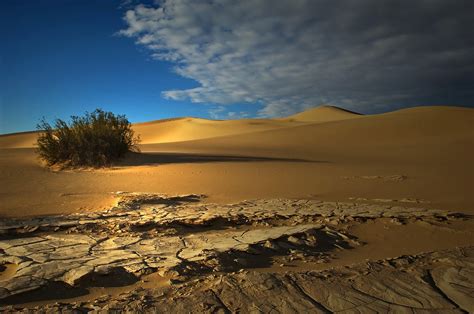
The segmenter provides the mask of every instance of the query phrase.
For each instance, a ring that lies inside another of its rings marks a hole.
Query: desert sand
[[[402,110],[385,114],[361,116],[332,107],[322,107],[298,114],[288,119],[268,120],[211,121],[202,119],[186,118],[137,124],[133,127],[142,139],[141,149],[144,154],[136,155],[132,154],[113,168],[93,171],[54,171],[43,168],[34,153],[35,132],[0,136],[0,178],[2,185],[2,201],[0,205],[0,216],[15,216],[65,213],[100,210],[114,203],[112,193],[119,191],[178,194],[195,193],[207,195],[210,202],[234,202],[247,199],[285,197],[296,198],[314,198],[339,201],[355,198],[399,200],[429,201],[432,206],[474,212],[474,196],[470,192],[474,182],[474,113],[472,109],[449,107],[422,107]]]
[[[111,309],[110,304],[115,304],[117,309],[141,310],[195,307],[197,311],[269,311],[271,302],[287,300],[277,308],[300,312],[418,310],[474,311],[473,288],[474,224],[470,217],[474,212],[474,110],[460,107],[424,106],[375,115],[362,115],[331,106],[322,106],[282,119],[252,119],[217,121],[187,117],[133,124],[141,139],[141,153],[132,153],[111,168],[63,170],[45,168],[34,153],[35,132],[0,135],[0,215],[3,221],[0,230],[0,302],[9,309],[27,307],[55,310],[87,307],[98,298],[97,309]],[[70,293],[46,297],[58,283]],[[106,283],[108,277],[121,278],[122,282]],[[412,286],[411,297],[406,297],[406,285]],[[273,294],[268,294],[266,285],[276,287]],[[58,299],[65,302],[64,308],[54,304]],[[353,284],[348,284],[344,278],[352,278]]]

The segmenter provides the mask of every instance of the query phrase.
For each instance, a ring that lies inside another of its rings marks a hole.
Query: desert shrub
[[[135,136],[130,123],[124,115],[114,115],[113,113],[104,111],[100,109],[97,109],[91,113],[86,112],[84,116],[71,116],[71,121],[68,123],[60,119],[56,119],[53,127],[43,118],[37,126],[39,133],[37,140],[37,152],[40,158],[46,162],[48,166],[57,165],[68,167],[78,167],[82,166],[99,167],[108,165],[124,156],[129,151],[138,151],[137,145],[140,139]]]

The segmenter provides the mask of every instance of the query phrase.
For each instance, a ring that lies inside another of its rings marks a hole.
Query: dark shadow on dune
[[[328,161],[316,161],[300,159],[290,158],[257,157],[253,156],[243,156],[221,155],[202,154],[192,153],[168,153],[146,152],[141,153],[130,153],[123,159],[115,164],[115,166],[132,166],[168,164],[193,163],[229,162],[316,162],[320,163]]]

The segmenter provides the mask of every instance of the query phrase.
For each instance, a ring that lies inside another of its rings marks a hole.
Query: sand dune
[[[15,133],[0,135],[0,148],[29,148],[34,147],[37,137],[37,132],[31,131],[32,132],[27,132]]]
[[[252,119],[230,120],[218,120],[220,121],[188,117],[186,118],[159,120],[150,122],[134,124],[133,128],[141,138],[141,144],[148,144],[165,143],[189,141],[243,134],[280,129],[308,124],[350,119],[362,116],[333,106],[320,106],[283,119]]]
[[[253,119],[231,120],[210,120],[190,117],[158,120],[149,122],[139,123],[133,124],[133,128],[141,139],[141,144],[149,144],[179,142],[210,138],[278,129],[308,124],[349,119],[359,117],[359,115],[336,107],[326,106],[322,106],[282,119]],[[37,136],[37,132],[26,132],[22,133],[7,134],[0,136],[0,148],[22,148],[33,147]]]
[[[133,128],[140,137],[142,144],[165,143],[187,141],[224,136],[268,130],[304,124],[303,122],[293,121],[281,121],[260,119],[216,121],[189,117],[189,118],[168,119],[142,123],[133,124]],[[22,133],[7,134],[0,136],[0,148],[29,148],[34,147],[38,132],[26,132]]]
[[[332,106],[325,105],[310,109],[300,113],[295,114],[285,118],[280,119],[283,121],[292,121],[317,122],[326,122],[351,119],[362,117],[360,114],[340,108]]]
[[[31,145],[34,133],[1,136],[0,177],[2,189],[1,215],[16,215],[93,210],[107,207],[113,200],[111,193],[117,191],[135,191],[161,193],[200,193],[208,195],[210,201],[225,202],[264,197],[308,197],[314,195],[327,200],[346,200],[350,198],[383,199],[413,199],[426,200],[435,205],[474,212],[474,197],[470,190],[474,183],[474,109],[453,107],[421,107],[376,115],[356,115],[331,108],[320,108],[298,115],[304,122],[283,120],[254,120],[214,121],[186,118],[138,124],[134,127],[143,137],[142,155],[132,155],[120,163],[116,169],[91,171],[71,171],[54,173],[40,166]],[[321,122],[325,112],[328,119],[333,113],[352,118]],[[31,147],[28,149],[4,149],[14,147]]]
[[[256,132],[266,130],[270,130],[305,124],[297,121],[290,122],[264,119],[228,120],[218,121],[195,118],[183,118],[174,120],[158,121],[150,123],[146,123],[134,124],[133,128],[140,136],[142,144],[162,143],[188,141],[200,139],[209,138],[239,134]]]
[[[220,153],[235,153],[252,150],[255,154],[275,157],[296,158],[315,160],[323,158],[330,159],[349,156],[354,157],[360,155],[365,158],[376,159],[382,156],[399,160],[405,156],[414,160],[418,157],[425,156],[424,162],[431,159],[450,158],[464,158],[473,153],[473,145],[468,145],[474,138],[474,110],[466,108],[452,107],[421,107],[392,112],[384,114],[360,116],[356,119],[333,121],[325,123],[311,123],[279,129],[207,139],[198,140],[185,143],[180,143],[153,145],[144,145],[146,150],[182,147],[183,150],[189,151],[193,150]],[[454,153],[453,149],[463,151],[462,157]],[[450,150],[441,150],[441,146],[451,145]]]
[[[284,272],[285,284],[276,283],[282,289],[263,296],[270,303],[291,291],[304,291],[299,285],[315,286],[305,272],[331,269],[331,281],[324,281],[318,276],[320,291],[354,294],[354,281],[368,279],[363,297],[370,306],[387,294],[387,283],[394,287],[390,292],[398,298],[410,287],[422,285],[423,299],[429,285],[421,278],[393,273],[401,265],[409,266],[414,274],[425,274],[426,258],[414,272],[414,262],[422,252],[433,252],[438,273],[430,266],[429,271],[442,284],[446,267],[438,265],[441,258],[453,270],[449,255],[459,265],[459,257],[441,252],[449,248],[467,260],[467,246],[473,246],[473,220],[467,218],[474,213],[474,109],[452,107],[419,107],[378,115],[359,115],[331,107],[321,107],[283,119],[219,121],[190,118],[171,119],[137,124],[132,126],[143,138],[142,153],[132,153],[111,168],[56,171],[42,167],[34,151],[35,132],[0,136],[0,216],[4,224],[1,231],[8,236],[2,240],[6,258],[37,258],[26,266],[14,264],[0,265],[0,280],[7,289],[0,288],[0,298],[16,297],[36,307],[35,299],[51,306],[51,293],[54,288],[46,283],[63,281],[81,288],[82,277],[95,282],[88,295],[83,293],[68,302],[84,301],[91,302],[100,296],[117,294],[122,300],[126,291],[147,291],[164,281],[172,283],[168,278],[140,277],[153,264],[166,277],[166,269],[178,269],[181,281],[189,269],[180,266],[189,256],[197,269],[217,269],[228,277],[231,270],[237,276],[248,276],[257,282],[268,272],[273,283],[279,272]],[[119,267],[128,273],[111,273],[114,278],[130,278],[126,286],[108,288],[102,273],[96,278],[94,265],[113,269],[124,261],[116,256],[123,256],[131,266]],[[348,266],[360,262],[359,275],[347,286],[337,284],[337,291],[328,289],[338,275],[342,284],[347,281]],[[449,287],[446,291],[456,297],[460,306],[471,309],[473,295]],[[245,288],[237,294],[232,289],[220,296],[234,299],[249,290],[254,297],[254,283],[242,285],[239,278],[238,285]],[[471,277],[449,276],[448,281],[463,288]],[[80,213],[78,214],[19,220],[9,217]],[[389,301],[388,306],[377,308],[382,312],[409,307],[394,308]],[[324,309],[339,310],[348,309],[345,303],[338,307],[326,305]],[[294,298],[298,304],[309,294],[305,292]],[[451,303],[445,301],[446,305],[424,309],[446,309]],[[392,258],[403,255],[405,259],[399,264]],[[56,297],[64,302],[65,292],[58,292]],[[344,267],[344,271],[335,276],[337,266]],[[288,278],[305,278],[292,288],[296,281]],[[216,258],[217,248],[226,258]],[[263,271],[253,273],[247,271],[258,267]],[[249,254],[238,251],[247,245]],[[160,194],[181,195],[176,197],[164,197]],[[376,268],[374,260],[384,259]],[[368,271],[381,271],[377,277]],[[210,295],[202,295],[202,300],[208,300]],[[325,294],[320,300],[332,299]],[[9,239],[14,234],[22,239]]]
[[[310,124],[283,129],[179,143],[144,145],[142,150],[150,152],[175,152],[205,154],[224,154],[237,156],[248,155],[259,157],[283,158],[315,162],[311,163],[292,163],[293,167],[286,168],[280,164],[274,164],[273,179],[281,182],[270,182],[263,179],[258,179],[250,184],[258,193],[252,191],[251,195],[256,196],[263,191],[271,190],[271,186],[279,191],[272,194],[285,193],[297,196],[289,191],[308,192],[313,189],[318,195],[324,194],[333,199],[358,194],[366,198],[391,198],[404,197],[426,199],[443,206],[452,208],[461,207],[474,213],[474,199],[470,191],[474,185],[474,117],[474,110],[465,108],[445,107],[421,107],[384,114],[365,116],[355,119],[316,124]],[[337,175],[344,176],[349,173],[358,176],[379,176],[403,175],[409,178],[399,185],[382,183],[381,180],[352,180],[340,181]],[[262,164],[255,168],[268,175]],[[264,182],[265,186],[260,186],[255,182]],[[294,175],[287,174],[286,171],[293,171]]]

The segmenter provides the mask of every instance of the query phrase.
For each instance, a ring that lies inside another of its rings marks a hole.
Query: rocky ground
[[[281,199],[247,201],[236,204],[222,205],[201,203],[202,195],[167,196],[118,192],[120,199],[117,206],[105,212],[23,219],[3,219],[0,225],[0,311],[86,312],[94,310],[184,312],[382,312],[390,311],[403,312],[443,311],[448,312],[474,312],[474,246],[333,267],[315,267],[322,264],[330,265],[335,252],[365,245],[350,233],[350,227],[385,218],[394,224],[409,224],[417,221],[442,226],[454,221],[468,219],[459,213],[389,204],[347,203]],[[109,293],[94,294],[98,287]]]

